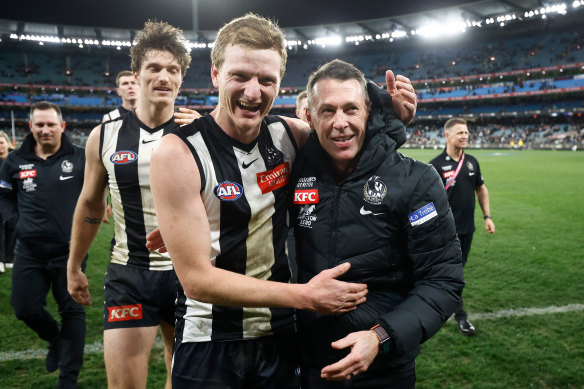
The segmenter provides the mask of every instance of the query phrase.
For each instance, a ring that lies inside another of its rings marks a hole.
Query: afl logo
[[[132,151],[126,150],[122,151],[119,151],[115,153],[110,157],[110,161],[115,164],[119,164],[121,165],[128,164],[132,163],[136,161],[138,157],[136,153]]]
[[[242,186],[234,182],[229,181],[225,181],[219,184],[214,188],[214,193],[216,197],[223,201],[234,201],[240,198],[243,192]]]

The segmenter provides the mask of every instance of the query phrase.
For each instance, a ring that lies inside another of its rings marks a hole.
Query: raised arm
[[[413,119],[415,115],[417,106],[417,100],[415,91],[411,82],[407,77],[400,75],[396,78],[391,70],[386,70],[386,81],[387,89],[392,98],[393,108],[394,111],[400,120],[407,126]]]
[[[200,194],[201,188],[201,179],[197,165],[189,149],[181,139],[172,134],[164,137],[153,153],[151,161],[151,185],[160,231],[173,262],[175,270],[187,297],[203,302],[227,306],[258,307],[288,307],[311,310],[324,313],[345,312],[353,309],[358,304],[365,301],[366,285],[347,283],[333,279],[348,270],[350,264],[343,264],[336,268],[328,270],[315,277],[311,283],[301,285],[259,280],[255,278],[224,270],[213,266],[210,260],[211,249],[210,230],[205,208]]]
[[[74,213],[69,256],[67,267],[67,276],[68,290],[74,300],[81,304],[92,305],[87,278],[81,269],[83,259],[99,230],[106,208],[107,186],[107,175],[99,154],[99,143],[101,126],[94,128],[88,138],[86,145],[86,160],[84,182]]]

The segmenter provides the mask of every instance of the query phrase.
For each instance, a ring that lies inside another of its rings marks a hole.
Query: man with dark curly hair
[[[137,44],[131,48],[131,64],[133,73],[139,84],[139,103],[136,109],[119,118],[100,125],[91,132],[86,145],[86,173],[84,185],[75,211],[68,268],[68,290],[75,300],[81,304],[92,305],[87,279],[81,270],[81,261],[96,235],[106,206],[107,187],[110,194],[115,224],[114,246],[105,279],[104,356],[109,388],[146,388],[149,357],[159,326],[163,337],[167,374],[166,388],[171,388],[170,369],[174,331],[174,319],[176,291],[176,277],[169,255],[146,249],[146,234],[158,227],[150,187],[150,159],[152,152],[164,134],[177,128],[180,124],[173,120],[174,102],[191,60],[190,54],[185,46],[182,31],[166,23],[149,21],[136,36]]]

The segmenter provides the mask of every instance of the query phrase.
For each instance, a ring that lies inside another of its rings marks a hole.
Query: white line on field
[[[571,304],[563,306],[551,306],[543,308],[523,308],[504,310],[488,313],[469,314],[469,318],[476,320],[483,320],[527,316],[547,314],[551,314],[571,312],[584,310],[584,304]]]
[[[493,312],[483,313],[469,314],[469,318],[473,320],[486,320],[515,317],[549,314],[565,313],[569,312],[584,311],[584,304],[570,304],[563,306],[552,306],[541,308],[522,308],[503,310]],[[46,357],[47,349],[30,349],[32,350],[0,352],[0,362],[14,360],[41,359]],[[103,344],[99,340],[93,343],[85,345],[85,353],[103,353]],[[154,347],[158,349],[162,349],[162,341],[157,337]]]

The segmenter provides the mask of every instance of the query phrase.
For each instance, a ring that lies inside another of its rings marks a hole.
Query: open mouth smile
[[[236,103],[239,108],[243,110],[251,112],[255,112],[259,111],[261,107],[261,103],[251,104],[253,103],[246,103],[241,101],[237,101]]]

